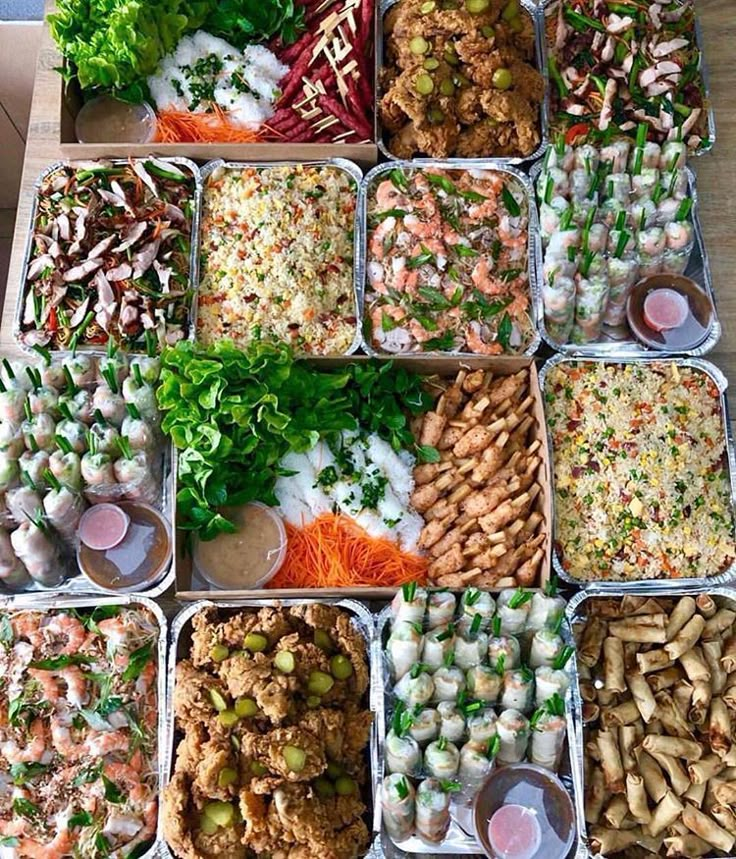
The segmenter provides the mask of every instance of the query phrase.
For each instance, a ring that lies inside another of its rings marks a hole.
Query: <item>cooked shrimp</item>
[[[496,342],[486,343],[481,336],[481,327],[479,322],[475,321],[470,323],[466,331],[466,339],[469,349],[476,354],[497,355],[503,353],[503,348],[500,343]]]
[[[63,724],[58,717],[52,717],[50,722],[52,743],[56,751],[63,757],[72,761],[77,760],[85,756],[87,749],[85,743],[75,743],[71,734],[70,728]]]
[[[411,214],[404,217],[404,225],[409,232],[413,235],[420,238],[429,238],[438,234],[441,230],[441,224],[439,219],[427,221],[423,221],[415,215]]]
[[[63,654],[72,654],[78,652],[86,640],[88,634],[81,622],[70,614],[60,613],[53,617],[49,623],[44,627],[44,633],[62,641],[63,645],[59,652]]]
[[[133,767],[127,764],[116,762],[105,763],[104,770],[105,776],[117,785],[125,787],[126,796],[135,804],[139,804],[144,801],[147,791],[145,785],[142,783],[140,775]]]
[[[60,696],[59,684],[56,680],[53,672],[44,670],[29,668],[27,673],[40,684],[43,697],[47,701],[54,703]]]
[[[20,613],[11,617],[11,624],[15,637],[25,639],[29,641],[36,647],[40,647],[43,641],[43,636],[39,629],[41,620],[44,616],[39,612],[29,612]]]
[[[34,839],[22,839],[16,848],[19,855],[30,857],[30,859],[59,859],[71,852],[74,844],[74,836],[66,825],[58,829],[55,837],[51,842],[42,843]]]
[[[379,207],[385,210],[396,208],[403,209],[407,209],[411,208],[411,201],[395,186],[391,180],[385,180],[380,182],[376,190],[376,201]]]
[[[59,673],[62,679],[66,682],[67,686],[66,696],[72,706],[79,708],[84,706],[89,699],[87,688],[87,682],[82,673],[79,667],[71,666],[61,670]]]
[[[30,730],[31,742],[26,746],[22,748],[12,739],[6,741],[0,747],[0,751],[7,761],[11,764],[34,762],[40,762],[46,753],[46,729],[42,719],[38,718],[31,723]]]
[[[125,733],[121,731],[105,732],[99,732],[93,730],[89,732],[84,745],[88,754],[94,756],[100,756],[115,752],[127,752],[130,747],[130,737]]]

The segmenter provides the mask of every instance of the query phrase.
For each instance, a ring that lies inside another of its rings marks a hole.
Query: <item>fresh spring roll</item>
[[[567,731],[564,701],[558,696],[549,700],[540,708],[536,710],[531,720],[531,737],[530,762],[555,772],[558,767]]]
[[[565,599],[556,593],[556,586],[553,582],[549,582],[544,592],[540,591],[533,594],[527,621],[527,630],[536,631],[546,628],[558,630],[561,620],[564,616],[566,605]]]
[[[536,187],[537,195],[540,200],[550,199],[559,196],[565,198],[569,195],[570,190],[568,173],[560,167],[550,163],[539,174]],[[551,153],[551,157],[554,158],[554,153]]]
[[[609,297],[603,321],[606,325],[615,326],[622,325],[625,319],[626,311],[626,303],[631,289],[639,278],[639,270],[638,261],[634,259],[622,259],[612,256],[608,261],[609,289]]]
[[[529,721],[522,713],[514,709],[506,709],[499,716],[497,722],[497,734],[499,738],[499,749],[497,758],[500,763],[519,763],[524,759],[529,739]]]
[[[429,778],[420,783],[416,792],[415,817],[415,825],[417,834],[425,840],[434,843],[439,843],[444,839],[450,824],[450,794],[444,790],[439,780],[434,778]]]
[[[460,611],[463,618],[469,618],[471,622],[477,614],[481,617],[481,629],[486,630],[490,625],[495,609],[495,602],[488,592],[473,588],[468,588],[462,595],[460,601]]]
[[[427,704],[432,698],[434,691],[434,684],[431,676],[423,670],[423,666],[418,663],[413,666],[410,672],[404,675],[395,686],[393,691],[396,697],[410,707]]]
[[[499,745],[499,739],[495,736],[484,742],[471,741],[464,745],[460,753],[460,763],[458,775],[462,783],[476,789],[492,770]]]
[[[394,625],[386,646],[387,653],[393,679],[397,681],[410,671],[412,666],[419,661],[423,639],[421,634],[413,623],[406,621],[398,621]]]
[[[483,744],[496,735],[497,731],[497,719],[493,709],[488,708],[483,710],[478,711],[468,717],[467,724],[468,733],[470,742]]]
[[[440,727],[440,735],[455,743],[459,743],[464,739],[466,731],[466,721],[463,714],[454,702],[444,701],[438,704],[436,708],[441,720]]]
[[[0,528],[0,579],[5,586],[12,590],[19,589],[24,587],[32,583],[24,564],[17,558],[14,551],[8,534],[4,529]]]
[[[518,667],[521,661],[521,651],[520,644],[517,638],[512,635],[495,635],[488,640],[488,646],[487,650],[489,663],[492,668],[500,672]],[[494,618],[494,625],[500,628],[499,617]]]
[[[16,556],[25,566],[28,573],[35,581],[44,586],[51,587],[59,585],[67,575],[59,553],[59,548],[55,541],[50,537],[45,528],[41,528],[33,521],[26,519],[10,535],[10,541]]]
[[[509,589],[502,591],[498,598],[497,611],[500,618],[500,627],[499,634],[519,636],[526,631],[527,623],[531,609],[532,592],[521,588]]]
[[[452,622],[456,608],[456,598],[450,591],[437,591],[429,594],[427,606],[428,629],[435,629],[439,627],[445,627]]]
[[[447,701],[455,701],[464,690],[466,685],[465,676],[460,668],[453,666],[442,666],[433,674],[432,678],[434,686],[434,691],[432,700],[436,702]]]
[[[464,670],[468,669],[483,662],[488,648],[488,635],[480,630],[482,619],[478,614],[472,621],[462,620],[456,629],[454,661],[456,665]]]
[[[660,265],[660,271],[663,273],[680,274],[684,274],[688,266],[690,258],[690,252],[685,250],[673,250],[668,248],[662,255]]]
[[[487,666],[481,665],[477,665],[468,670],[466,674],[466,683],[468,691],[472,697],[479,701],[490,703],[495,703],[498,699],[502,685],[502,679],[497,672]]]
[[[606,270],[598,274],[589,273],[588,277],[582,269],[578,276],[576,284],[576,301],[575,320],[572,337],[573,342],[587,343],[596,341],[600,336],[600,331],[608,301],[610,287]],[[578,334],[576,340],[576,330]]]
[[[454,651],[455,637],[452,624],[445,628],[438,627],[425,634],[423,644],[421,661],[432,673],[443,666]]]
[[[74,493],[57,481],[56,485],[44,496],[43,501],[44,510],[49,523],[54,529],[58,533],[68,541],[73,541],[77,533],[80,519],[86,507],[84,500],[78,493]],[[53,479],[53,474],[49,476]]]
[[[383,815],[383,820],[390,838],[395,842],[400,842],[408,838],[412,833],[414,828],[415,806],[415,791],[410,781],[402,773],[394,773],[384,778],[381,796]]]
[[[551,629],[540,629],[535,632],[532,639],[529,660],[529,664],[530,668],[535,669],[542,666],[552,666],[563,650],[565,645],[561,637]]]
[[[424,619],[428,596],[425,588],[419,587],[412,582],[402,586],[393,599],[391,609],[395,622],[402,620],[422,624]]]
[[[575,283],[572,278],[561,274],[553,274],[543,280],[542,293],[545,323],[549,336],[558,343],[563,344],[568,341],[574,320],[575,310]]]
[[[421,771],[422,763],[422,754],[418,744],[410,735],[400,736],[391,729],[386,736],[385,750],[386,766],[389,773],[398,773],[411,776],[417,775]]]
[[[540,229],[543,245],[546,247],[552,235],[559,231],[561,218],[570,207],[570,202],[562,196],[551,197],[549,204],[544,200],[540,206]]]
[[[431,776],[442,779],[452,779],[457,773],[460,761],[460,754],[457,746],[446,738],[442,736],[428,745],[424,754],[424,763],[425,769]]]
[[[534,674],[526,667],[505,672],[503,676],[503,690],[500,703],[505,709],[514,709],[526,714],[532,712],[534,697]]]
[[[410,736],[421,746],[423,746],[439,737],[440,733],[441,719],[439,713],[434,708],[424,708],[415,715],[412,716],[412,723],[409,732]]]
[[[535,707],[540,706],[549,698],[558,693],[564,700],[570,685],[570,675],[564,670],[551,668],[546,666],[541,666],[535,670]]]

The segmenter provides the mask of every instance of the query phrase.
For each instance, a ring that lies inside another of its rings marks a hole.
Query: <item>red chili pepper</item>
[[[580,122],[570,127],[566,133],[565,138],[565,142],[570,145],[575,141],[578,136],[585,135],[589,132],[589,123]]]
[[[54,334],[58,329],[58,325],[57,312],[56,307],[52,307],[49,312],[48,323],[49,330]]]

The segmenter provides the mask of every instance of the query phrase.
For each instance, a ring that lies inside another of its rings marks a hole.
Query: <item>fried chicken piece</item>
[[[473,86],[469,86],[460,90],[456,100],[456,109],[457,117],[463,125],[471,125],[479,121],[483,114],[480,100],[482,92],[481,88]]]
[[[213,859],[244,859],[248,855],[246,847],[242,842],[242,835],[241,826],[231,826],[219,827],[213,834],[206,834],[201,830],[196,833],[193,840],[196,848],[200,856],[213,857]]]
[[[360,698],[368,688],[369,682],[369,672],[365,641],[362,635],[353,625],[349,616],[345,613],[339,613],[332,634],[333,639],[341,652],[349,658],[353,667],[353,674],[347,682],[355,698]],[[335,686],[341,685],[338,681]]]
[[[247,697],[254,699],[265,716],[278,725],[288,716],[293,692],[297,689],[297,677],[283,674],[273,668],[273,656],[265,653],[255,653],[251,658],[246,652],[238,652],[219,664],[219,674],[232,698]]]
[[[212,607],[207,607],[193,616],[192,623],[193,630],[192,635],[191,659],[195,667],[211,667],[216,664],[211,657],[212,647],[216,644],[223,644],[232,649],[242,648],[245,635],[256,628],[256,615],[241,612],[221,621],[218,608]]]
[[[426,123],[427,112],[430,100],[428,96],[423,96],[417,92],[415,82],[418,72],[414,69],[409,69],[401,73],[396,79],[392,87],[381,99],[380,107],[382,122],[385,116],[389,124],[397,125],[399,114],[403,114],[404,121],[409,120],[420,127]]]
[[[260,855],[269,852],[272,842],[272,836],[268,826],[267,817],[267,805],[263,797],[256,794],[252,790],[242,789],[239,795],[241,813],[245,827],[245,832],[243,838],[243,843]]]
[[[312,780],[323,772],[327,764],[324,745],[321,738],[300,727],[293,726],[285,728],[277,728],[263,735],[251,734],[243,735],[241,741],[241,753],[247,760],[256,760],[272,773],[280,775],[286,780],[292,782],[303,782]],[[298,772],[291,771],[285,759],[284,750],[287,745],[304,751],[306,758],[303,768]]]
[[[357,776],[364,767],[364,751],[369,742],[371,728],[373,721],[373,715],[370,711],[362,709],[356,704],[347,704],[345,711],[345,719],[346,731],[343,748],[342,762],[353,777]]]
[[[224,696],[226,692],[224,685],[219,678],[205,672],[196,669],[189,660],[184,660],[176,665],[176,679],[173,698],[174,710],[179,725],[184,732],[198,723],[212,724],[216,713],[210,696],[213,689]]]
[[[322,739],[324,743],[327,756],[333,760],[339,762],[343,759],[345,736],[345,714],[341,711],[324,708],[310,710],[306,710],[301,717],[299,724],[303,729]],[[348,727],[352,730],[352,726]]]

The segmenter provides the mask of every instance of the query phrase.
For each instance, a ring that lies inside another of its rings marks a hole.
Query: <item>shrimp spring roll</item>
[[[440,735],[455,743],[461,742],[464,738],[466,733],[466,721],[463,714],[454,702],[444,701],[438,704],[436,708],[441,720],[440,727]]]
[[[409,706],[424,705],[430,701],[434,693],[434,685],[432,677],[424,671],[422,664],[418,663],[413,666],[411,671],[403,676],[395,686],[393,691],[395,696]]]
[[[529,666],[533,669],[543,666],[552,666],[557,658],[564,648],[564,643],[561,637],[556,632],[551,629],[542,629],[535,632],[532,638],[529,660]]]
[[[426,744],[438,738],[440,734],[441,718],[437,710],[430,708],[424,708],[416,714],[412,716],[412,723],[409,729],[410,736],[421,746]]]
[[[565,670],[552,668],[543,666],[535,670],[535,706],[540,706],[549,698],[555,694],[559,694],[564,699],[570,684],[570,676]]]
[[[497,719],[493,709],[488,708],[479,711],[469,716],[467,720],[467,729],[470,742],[479,743],[483,744],[496,735],[497,731]]]
[[[532,592],[519,587],[517,590],[508,589],[501,592],[498,599],[497,609],[500,620],[500,634],[520,636],[526,629],[531,607]]]
[[[504,672],[503,680],[503,690],[500,703],[506,709],[514,709],[526,714],[532,711],[534,696],[534,675],[527,667]]]
[[[481,617],[481,629],[486,630],[490,625],[496,606],[494,600],[488,592],[473,588],[468,588],[461,597],[460,602],[460,611],[462,616],[468,618],[472,621],[477,614]]]
[[[564,616],[566,604],[564,598],[558,595],[554,583],[549,582],[543,591],[535,592],[532,597],[527,623],[527,629],[534,631],[545,629],[558,629],[560,621]]]
[[[417,586],[415,581],[402,586],[395,596],[391,604],[391,609],[395,622],[402,620],[414,623],[423,623],[428,598],[426,589]]]
[[[505,763],[517,763],[523,760],[526,753],[530,732],[528,720],[522,713],[514,709],[506,709],[499,715],[497,723],[497,732],[499,739],[498,761]]]
[[[495,703],[498,699],[501,689],[502,683],[502,679],[497,672],[487,666],[481,665],[477,665],[467,671],[466,678],[468,692],[476,699],[488,703]]]
[[[415,819],[416,833],[425,840],[437,844],[443,840],[450,825],[450,794],[446,792],[438,779],[430,778],[420,782],[416,792]]]
[[[383,779],[381,797],[384,824],[389,835],[394,842],[400,842],[408,838],[412,833],[414,828],[415,806],[415,791],[410,781],[403,774],[393,773]]]
[[[386,650],[393,680],[399,680],[410,671],[413,665],[419,662],[423,639],[421,634],[412,622],[404,621],[398,621],[394,625],[386,646]]]
[[[412,776],[420,772],[422,764],[422,754],[418,744],[411,736],[400,736],[392,729],[386,736],[385,752],[386,766],[389,773],[397,773]]]
[[[460,668],[453,666],[442,666],[433,674],[432,679],[434,686],[434,690],[432,700],[436,702],[445,701],[455,701],[460,694],[464,691],[466,683],[465,676]],[[480,668],[480,666],[475,669],[471,669],[468,673],[469,676]]]
[[[455,643],[454,641],[455,664],[463,670],[467,670],[484,661],[488,646],[488,635],[480,630],[482,620],[479,615],[468,624],[459,624],[456,630]]]
[[[430,775],[440,779],[452,779],[457,773],[460,761],[460,754],[456,745],[441,735],[438,740],[434,741],[427,746],[424,755],[424,761],[425,769]]]
[[[456,599],[453,593],[446,591],[437,591],[429,594],[427,606],[428,629],[434,629],[440,627],[445,627],[452,622],[456,608]]]
[[[531,762],[556,772],[563,749],[567,728],[565,716],[565,706],[563,700],[558,696],[547,701],[543,707],[536,710],[530,722],[531,730],[531,741],[530,758]]]
[[[499,743],[497,738],[493,737],[484,742],[470,741],[463,746],[460,753],[459,777],[466,785],[477,786],[483,781],[492,770]]]
[[[451,626],[444,628],[438,627],[426,633],[424,637],[421,660],[423,664],[427,666],[430,671],[435,671],[444,665],[449,655],[453,653],[455,640],[454,632]]]
[[[507,670],[515,668],[520,665],[521,657],[521,649],[518,639],[512,635],[496,635],[494,631],[494,635],[488,639],[487,655],[490,666],[496,670]],[[494,626],[500,627],[500,619],[497,615],[494,619]],[[499,668],[499,660],[502,658],[501,668]]]

